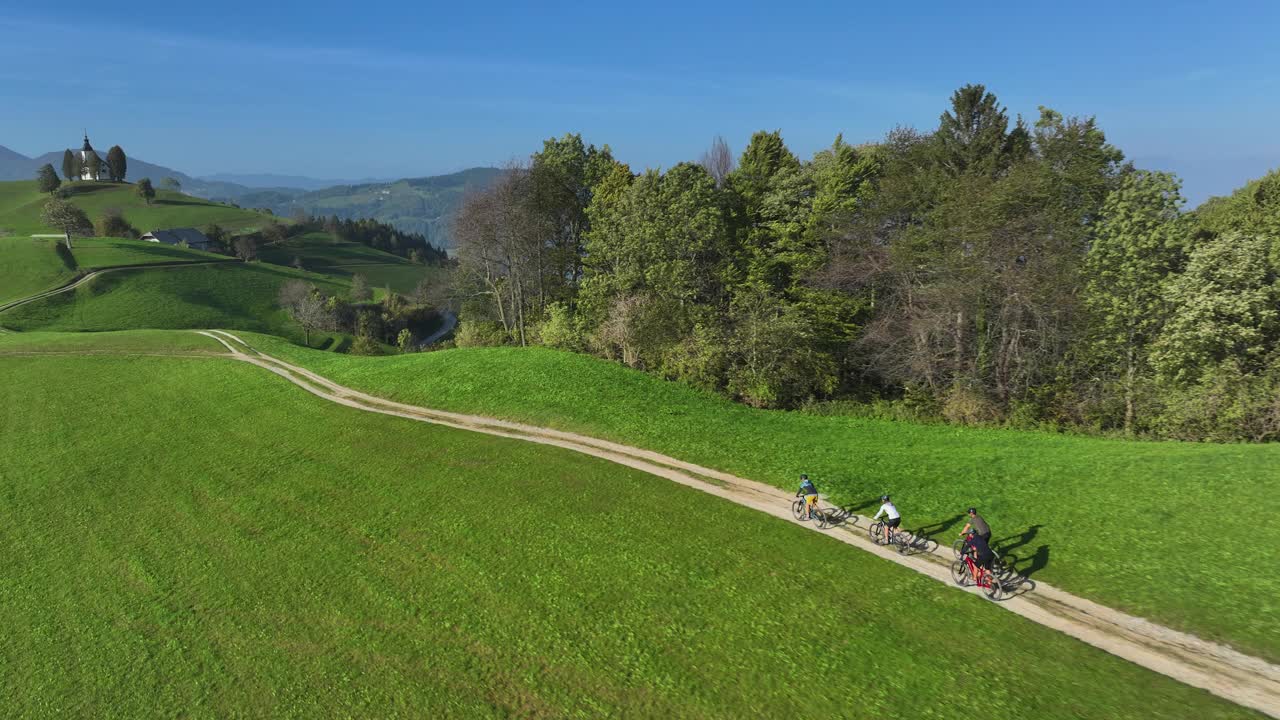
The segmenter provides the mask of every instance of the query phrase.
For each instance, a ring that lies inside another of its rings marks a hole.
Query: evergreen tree
[[[135,191],[138,196],[143,199],[148,206],[151,205],[156,195],[155,190],[149,178],[142,178],[135,184]]]
[[[127,171],[127,158],[124,152],[120,146],[116,145],[109,149],[106,160],[111,180],[114,182],[122,182],[126,179]]]
[[[39,168],[37,175],[37,186],[40,192],[45,193],[53,193],[61,186],[61,182],[51,164],[46,164]]]
[[[992,175],[1007,165],[1007,160],[1011,153],[1024,147],[1023,137],[1011,139],[1007,136],[1008,118],[1005,109],[999,106],[997,97],[980,84],[971,84],[956,90],[951,97],[952,108],[940,116],[940,124],[935,134],[941,166],[953,176],[969,173]],[[1026,133],[1019,120],[1020,137]]]
[[[79,167],[77,159],[74,153],[69,149],[64,150],[62,164],[62,174],[64,179],[69,182],[79,179]]]

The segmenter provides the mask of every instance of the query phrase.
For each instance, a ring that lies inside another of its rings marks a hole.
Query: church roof
[[[94,150],[91,145],[88,137],[86,132],[84,137],[84,141],[82,149],[84,151],[92,151]]]

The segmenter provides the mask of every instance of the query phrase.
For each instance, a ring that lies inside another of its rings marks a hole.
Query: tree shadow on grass
[[[1019,533],[995,540],[989,543],[994,550],[1002,555],[1010,555],[1013,551],[1021,548],[1029,544],[1035,539],[1043,525],[1037,524],[1031,526]]]
[[[964,514],[958,514],[952,517],[923,526],[913,531],[914,535],[932,540],[939,534],[952,528],[959,524],[960,521],[966,517]]]

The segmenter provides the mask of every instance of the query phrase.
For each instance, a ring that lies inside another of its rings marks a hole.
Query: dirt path
[[[1127,660],[1232,701],[1280,719],[1280,666],[1100,605],[1039,582],[1034,590],[1011,597],[995,605],[1045,626],[1053,628]],[[442,411],[394,402],[341,386],[306,369],[260,353],[231,333],[216,330],[199,332],[225,345],[232,358],[263,368],[324,399],[356,409],[568,449],[649,473],[757,510],[789,522],[796,522],[790,512],[791,496],[777,488],[656,453],[582,435],[483,417]],[[906,555],[871,543],[865,532],[868,519],[853,515],[841,525],[826,531],[832,538],[854,546],[953,586],[949,574],[950,548]]]

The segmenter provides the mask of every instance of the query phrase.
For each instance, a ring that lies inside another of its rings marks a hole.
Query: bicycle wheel
[[[968,571],[964,560],[960,559],[953,562],[951,566],[951,575],[954,582],[958,585],[963,586],[967,584]]]
[[[1003,584],[1001,579],[992,571],[988,571],[985,576],[984,592],[990,600],[999,601],[1003,595]]]
[[[792,505],[793,516],[798,521],[802,521],[806,520],[806,511],[804,499],[796,499]]]
[[[905,531],[899,530],[894,534],[894,538],[897,549],[900,554],[905,554],[913,547],[915,539]]]
[[[883,544],[884,526],[883,522],[874,522],[868,529],[869,538],[878,545]]]
[[[814,513],[814,517],[815,525],[820,529],[824,530],[830,528],[832,523],[827,511],[823,509],[815,508]]]
[[[965,538],[960,538],[955,541],[952,546],[954,557],[958,559],[962,556],[965,545]]]

